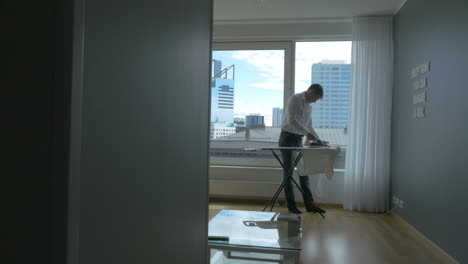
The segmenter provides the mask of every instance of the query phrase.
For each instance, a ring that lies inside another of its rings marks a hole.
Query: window
[[[277,146],[280,130],[285,99],[289,98],[292,93],[291,84],[291,63],[292,59],[291,48],[291,43],[275,42],[277,43],[219,43],[213,45],[212,62],[211,95],[211,112],[210,165],[219,165],[269,167],[278,167],[279,165],[269,151],[259,152],[245,152],[245,148],[257,148]],[[222,134],[217,131],[227,131]]]
[[[324,88],[324,98],[316,103],[312,105],[312,119],[314,128],[321,138],[342,149],[335,168],[344,169],[346,144],[347,125],[349,116],[350,93],[351,81],[351,41],[336,41],[334,42],[325,41],[321,42],[296,42],[295,70],[295,93],[305,91],[311,83],[320,83]]]
[[[343,169],[346,146],[347,123],[349,116],[351,73],[351,41],[338,41],[334,42],[279,42],[245,43],[214,43],[212,57],[210,156],[210,165],[268,167],[279,167],[270,152],[245,152],[244,148],[256,148],[277,146],[284,106],[290,95],[304,91],[313,83],[320,83],[324,87],[325,97],[312,106],[313,125],[320,137],[342,148],[336,168]],[[292,45],[295,45],[295,54],[292,54]],[[291,77],[294,67],[295,77]]]

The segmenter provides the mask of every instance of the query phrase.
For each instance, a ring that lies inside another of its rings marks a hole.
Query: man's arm
[[[311,133],[309,133],[306,135],[308,140],[314,141],[318,140],[318,136],[317,138],[314,134]]]
[[[312,133],[307,135],[307,138],[312,141],[316,141],[317,144],[322,146],[329,147],[328,142],[326,141],[320,140],[314,129],[312,127],[312,122],[310,119],[307,123],[307,127],[311,132],[312,130],[313,134]]]
[[[308,139],[313,141],[317,141],[319,140],[319,136],[318,135],[312,126],[312,121],[310,117],[307,123],[306,124],[306,128],[308,132],[309,130],[309,134],[307,135]]]
[[[288,116],[288,120],[290,120],[292,126],[297,129],[310,140],[314,141],[318,139],[318,136],[315,131],[312,127],[308,128],[306,123],[305,125],[298,121],[297,116],[302,113],[300,111],[297,100],[297,97],[291,97],[287,107]]]

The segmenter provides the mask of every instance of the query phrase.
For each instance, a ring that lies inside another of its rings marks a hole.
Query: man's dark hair
[[[320,84],[316,83],[313,84],[309,86],[308,91],[313,90],[315,95],[317,95],[321,97],[323,97],[324,91],[323,93],[323,88]]]

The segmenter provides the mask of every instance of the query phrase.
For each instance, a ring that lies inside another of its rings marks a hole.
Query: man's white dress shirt
[[[305,92],[300,93],[292,95],[288,101],[285,111],[283,115],[282,126],[282,130],[295,134],[302,135],[313,134],[317,139],[319,138],[312,126],[311,112],[312,112],[310,103],[306,102]]]

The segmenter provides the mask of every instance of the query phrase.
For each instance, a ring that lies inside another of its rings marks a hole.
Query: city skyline
[[[222,69],[235,63],[236,67],[235,75],[234,104],[234,117],[243,117],[255,113],[264,116],[265,125],[272,126],[272,116],[271,109],[274,107],[282,107],[283,103],[284,53],[282,50],[242,50],[240,51],[213,51],[213,59],[218,60],[222,62]]]

